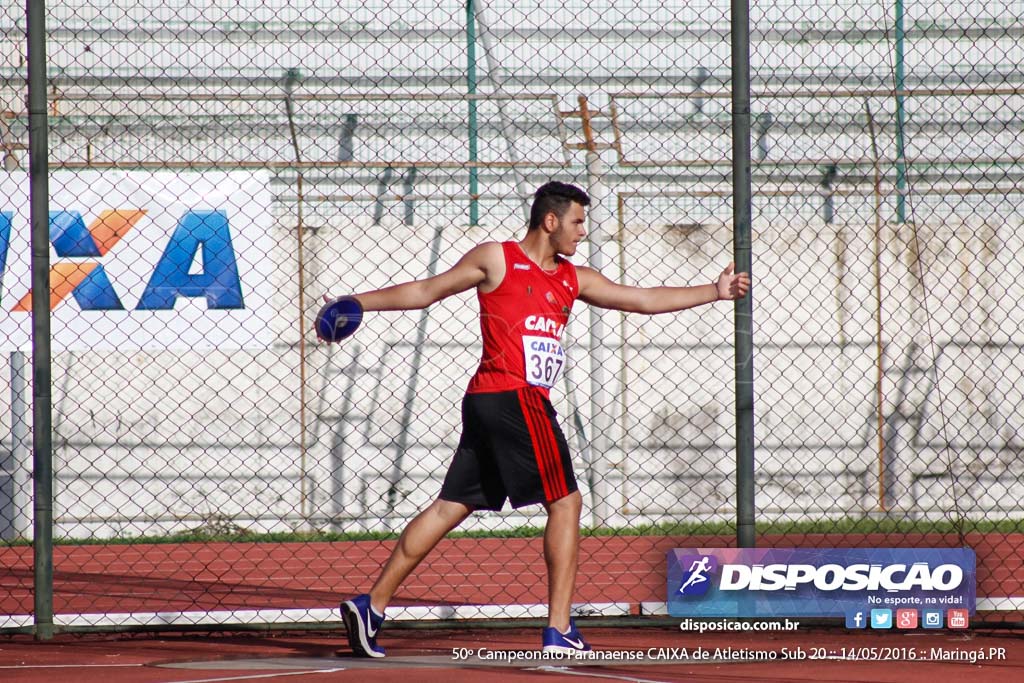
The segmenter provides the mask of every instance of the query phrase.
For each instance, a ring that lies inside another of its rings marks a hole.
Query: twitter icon
[[[872,609],[870,614],[871,618],[871,627],[877,629],[891,629],[893,625],[892,618],[892,611],[889,609]]]

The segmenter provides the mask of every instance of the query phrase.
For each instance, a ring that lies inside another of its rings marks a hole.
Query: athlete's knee
[[[549,502],[547,506],[549,513],[555,512],[579,515],[582,509],[582,497],[578,490],[556,500]]]
[[[453,527],[457,525],[467,518],[473,511],[474,507],[459,502],[449,501],[439,498],[432,503],[430,507],[435,514]]]

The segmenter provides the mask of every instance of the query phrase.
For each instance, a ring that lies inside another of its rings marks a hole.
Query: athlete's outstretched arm
[[[409,310],[422,309],[449,296],[462,292],[479,285],[492,275],[495,248],[500,249],[500,245],[488,243],[477,246],[465,254],[451,269],[432,277],[356,294],[354,296],[365,311]]]
[[[746,295],[750,287],[750,278],[748,273],[734,273],[734,264],[730,263],[712,284],[684,287],[658,287],[644,288],[621,285],[610,280],[595,270],[585,267],[577,267],[580,286],[579,298],[586,303],[609,309],[648,314],[653,314],[679,311],[720,300],[734,300]]]

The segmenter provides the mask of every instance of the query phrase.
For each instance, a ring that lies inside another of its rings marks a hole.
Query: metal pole
[[[430,310],[425,308],[421,312],[417,327],[417,333],[412,362],[412,370],[407,389],[400,425],[400,429],[396,446],[395,458],[389,480],[387,518],[388,525],[397,504],[398,484],[405,475],[404,468],[404,456],[407,449],[413,410],[422,360],[423,349],[425,344]],[[444,227],[443,222],[438,222],[431,247],[431,254],[428,269],[429,276],[434,276],[437,271],[440,257],[441,243]]]
[[[29,491],[29,474],[31,466],[29,462],[29,442],[30,406],[26,399],[27,382],[25,373],[30,361],[24,351],[15,351],[10,353],[11,375],[11,394],[12,440],[11,475],[12,489],[11,496],[13,509],[12,522],[13,538],[21,540],[28,539],[31,534],[31,518],[28,511],[31,498]]]
[[[415,205],[414,192],[417,173],[417,168],[413,166],[408,169],[403,178],[404,214],[404,224],[411,227],[414,223],[415,211]]]
[[[579,403],[576,399],[576,383],[572,377],[573,363],[568,363],[564,366],[563,374],[566,396],[569,403],[570,414],[577,444],[577,449],[586,467],[586,480],[590,493],[591,527],[600,526],[596,515],[597,503],[597,494],[595,486],[594,464],[592,451],[586,433],[584,422]],[[571,347],[573,342],[570,331],[570,325],[567,325],[564,335],[567,349]]]
[[[344,121],[340,134],[337,161],[342,162],[350,162],[354,160],[354,135],[358,122],[358,118],[356,114],[347,114]]]
[[[300,459],[300,514],[307,519],[311,512],[309,503],[308,460],[306,426],[306,371],[304,273],[305,269],[304,248],[303,202],[304,196],[303,173],[299,168],[296,175],[296,220],[297,296],[298,312],[297,319],[300,380],[299,389],[299,437]],[[301,75],[297,68],[290,68],[286,72],[284,86],[286,112],[296,164],[300,164],[302,160],[295,126],[293,93]]]
[[[345,512],[344,500],[345,478],[345,464],[344,460],[345,440],[345,429],[351,418],[350,414],[353,402],[352,395],[354,387],[359,379],[362,369],[359,363],[361,349],[360,345],[354,345],[352,362],[341,371],[346,375],[347,382],[343,394],[339,420],[335,426],[334,436],[330,449],[331,475],[331,520],[330,525],[333,531],[341,531],[340,521]]]
[[[901,91],[905,89],[904,68],[904,13],[903,0],[895,0],[895,82],[894,87],[897,92],[895,96],[896,106],[896,157],[897,221],[902,224],[906,222],[906,171],[904,129],[905,124],[904,97]]]
[[[476,95],[475,12],[473,0],[467,0],[466,5],[467,57],[467,89],[469,95]],[[477,105],[475,99],[468,99],[468,113],[469,161],[473,163],[477,161],[478,151]],[[471,165],[469,169],[470,219],[470,226],[477,226],[479,222],[479,201],[478,170],[475,166]]]
[[[496,102],[502,133],[505,139],[508,158],[511,163],[516,164],[512,169],[515,179],[516,191],[518,195],[525,222],[529,223],[530,209],[529,197],[532,193],[523,170],[518,167],[519,156],[515,146],[516,133],[514,124],[506,112],[503,99],[497,98]],[[494,52],[489,23],[485,20],[486,4],[485,0],[479,0],[475,3],[476,9],[475,13],[483,50],[483,54],[487,72],[487,76],[492,82],[497,93],[502,94],[502,78],[495,64]]]
[[[613,403],[605,370],[611,367],[612,355],[605,338],[608,330],[604,311],[595,306],[590,306],[590,341],[591,363],[590,380],[591,386],[591,441],[593,484],[595,493],[592,509],[592,527],[608,526],[612,509],[610,498],[612,494],[611,483],[608,479],[609,471],[610,432],[613,424]],[[600,156],[593,148],[592,137],[587,135],[588,144],[591,148],[586,155],[589,194],[592,202],[589,213],[589,265],[600,273],[604,266],[603,248],[611,239],[610,230],[611,218],[605,205],[607,190],[603,182],[603,165]],[[585,128],[589,125],[585,99],[581,97],[580,102]]]
[[[751,239],[752,205],[751,170],[750,32],[749,25],[749,0],[732,0],[731,14],[732,70],[732,96],[734,257],[737,272],[752,272]],[[737,547],[755,547],[754,421],[752,291],[734,303],[735,331],[735,383],[736,393]]]
[[[884,406],[884,349],[882,308],[883,304],[881,280],[882,276],[881,265],[881,228],[882,224],[881,213],[881,176],[874,121],[868,98],[864,99],[874,164],[874,184],[875,188],[874,215],[874,264],[876,311],[876,392],[877,446],[879,470],[879,508],[882,512],[886,511],[885,486],[886,476],[885,472],[886,436]]]
[[[48,170],[45,5],[44,0],[27,0],[26,13],[27,37],[27,95],[29,130],[29,155],[32,309],[33,421],[33,483],[34,613],[35,637],[40,640],[50,640],[54,634],[53,613],[53,480],[52,424],[50,320]]]
[[[383,173],[378,180],[378,185],[377,194],[374,200],[374,205],[373,226],[379,226],[383,218],[385,207],[384,209],[385,194],[388,193],[393,176],[393,168],[390,166],[384,169]]]

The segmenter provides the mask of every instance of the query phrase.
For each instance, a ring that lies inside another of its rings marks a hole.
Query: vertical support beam
[[[770,112],[766,112],[756,117],[758,134],[757,144],[758,160],[765,161],[769,155],[770,147],[769,133],[774,120],[773,116]]]
[[[363,369],[360,364],[361,346],[356,344],[353,349],[352,362],[340,371],[346,376],[346,385],[343,391],[342,402],[338,421],[334,428],[334,435],[330,448],[331,512],[330,528],[334,531],[343,531],[342,517],[346,514],[344,497],[345,481],[345,445],[346,429],[352,417],[353,391]]]
[[[404,224],[407,226],[413,226],[415,213],[415,201],[412,197],[415,189],[415,184],[417,173],[417,168],[411,165],[403,176],[404,214]]]
[[[310,491],[307,440],[306,409],[307,405],[306,388],[306,354],[305,341],[307,325],[305,318],[305,271],[303,210],[304,204],[304,188],[301,152],[297,138],[293,94],[301,76],[298,68],[289,68],[285,76],[284,89],[287,119],[296,165],[296,218],[297,298],[298,308],[297,323],[300,377],[299,396],[300,499],[300,514],[307,523],[311,512],[309,501]]]
[[[420,312],[412,361],[411,375],[408,384],[400,421],[399,435],[395,445],[395,457],[390,476],[387,497],[387,510],[385,523],[390,527],[398,501],[398,484],[405,475],[404,457],[408,448],[409,437],[423,354],[427,333],[427,325],[429,321],[429,309],[425,308]],[[431,247],[430,259],[428,267],[428,276],[432,277],[437,274],[439,263],[444,225],[444,221],[439,221],[436,226]]]
[[[26,379],[29,360],[25,351],[14,351],[10,353],[11,393],[12,444],[10,466],[12,515],[11,520],[11,539],[26,540],[31,537],[31,516],[28,512],[31,499],[29,492],[31,464],[29,426],[31,419],[31,408],[26,398],[28,383]]]
[[[882,252],[881,241],[882,220],[881,215],[882,200],[881,181],[882,177],[874,121],[869,101],[866,97],[864,100],[871,144],[874,172],[874,237],[873,270],[875,279],[876,357],[876,385],[875,390],[877,430],[877,448],[879,468],[879,507],[882,512],[887,510],[884,489],[885,473],[884,462],[887,453],[884,399],[884,347],[882,306],[883,308],[881,256]]]
[[[904,9],[903,0],[895,0],[895,74],[896,132],[895,138],[896,148],[896,158],[897,222],[901,224],[906,222],[906,177],[905,144],[904,134],[905,124],[904,97],[902,93],[905,89],[904,64]]]
[[[470,226],[477,226],[479,222],[479,192],[478,169],[475,164],[478,160],[478,140],[477,103],[474,97],[477,91],[476,66],[476,45],[475,12],[473,0],[466,1],[467,63],[467,91],[470,97],[468,101],[468,128],[469,160],[471,164],[469,171],[470,215]]]
[[[591,443],[593,484],[592,527],[596,528],[607,525],[611,517],[611,485],[609,481],[609,452],[612,444],[610,434],[613,424],[613,399],[607,385],[606,369],[611,367],[612,355],[605,338],[607,334],[606,313],[596,306],[590,306],[590,312],[591,389]],[[603,247],[612,239],[610,229],[612,218],[606,207],[607,190],[603,180],[603,164],[596,148],[586,98],[581,95],[579,103],[587,149],[586,155],[588,190],[591,200],[589,215],[589,265],[600,273],[604,265]]]
[[[835,164],[830,164],[823,170],[823,177],[820,185],[822,189],[823,200],[822,205],[822,220],[827,225],[833,224],[835,213],[833,183],[839,170]]]
[[[34,623],[36,640],[50,640],[54,634],[53,611],[53,501],[52,400],[51,393],[52,375],[49,272],[48,133],[45,6],[44,0],[27,0],[26,12],[27,40],[30,206],[33,368],[33,473]]]
[[[703,114],[704,98],[700,96],[704,83],[708,80],[711,74],[704,66],[698,66],[695,76],[691,77],[691,81],[693,85],[693,92],[695,96],[691,100],[693,107],[692,116],[696,117]]]
[[[346,115],[339,136],[339,145],[337,159],[340,162],[349,162],[354,160],[354,136],[358,123],[358,115],[350,113]]]
[[[394,172],[391,166],[385,168],[382,175],[378,177],[378,181],[377,194],[374,201],[373,225],[378,227],[383,219],[385,194],[389,191]]]
[[[504,101],[499,97],[496,102],[502,135],[505,139],[508,159],[514,165],[512,171],[525,223],[529,223],[530,211],[530,198],[532,193],[522,168],[518,166],[519,156],[514,142],[519,135],[514,124],[506,112]],[[498,94],[503,94],[503,77],[497,66],[493,42],[491,40],[490,23],[485,19],[486,0],[475,0],[476,26],[480,36],[487,76]]]
[[[751,167],[750,33],[749,24],[749,0],[731,0],[732,101],[734,258],[737,272],[752,272],[751,235],[752,210]],[[755,547],[754,416],[752,313],[753,290],[734,303],[735,333],[736,443],[737,547]]]

